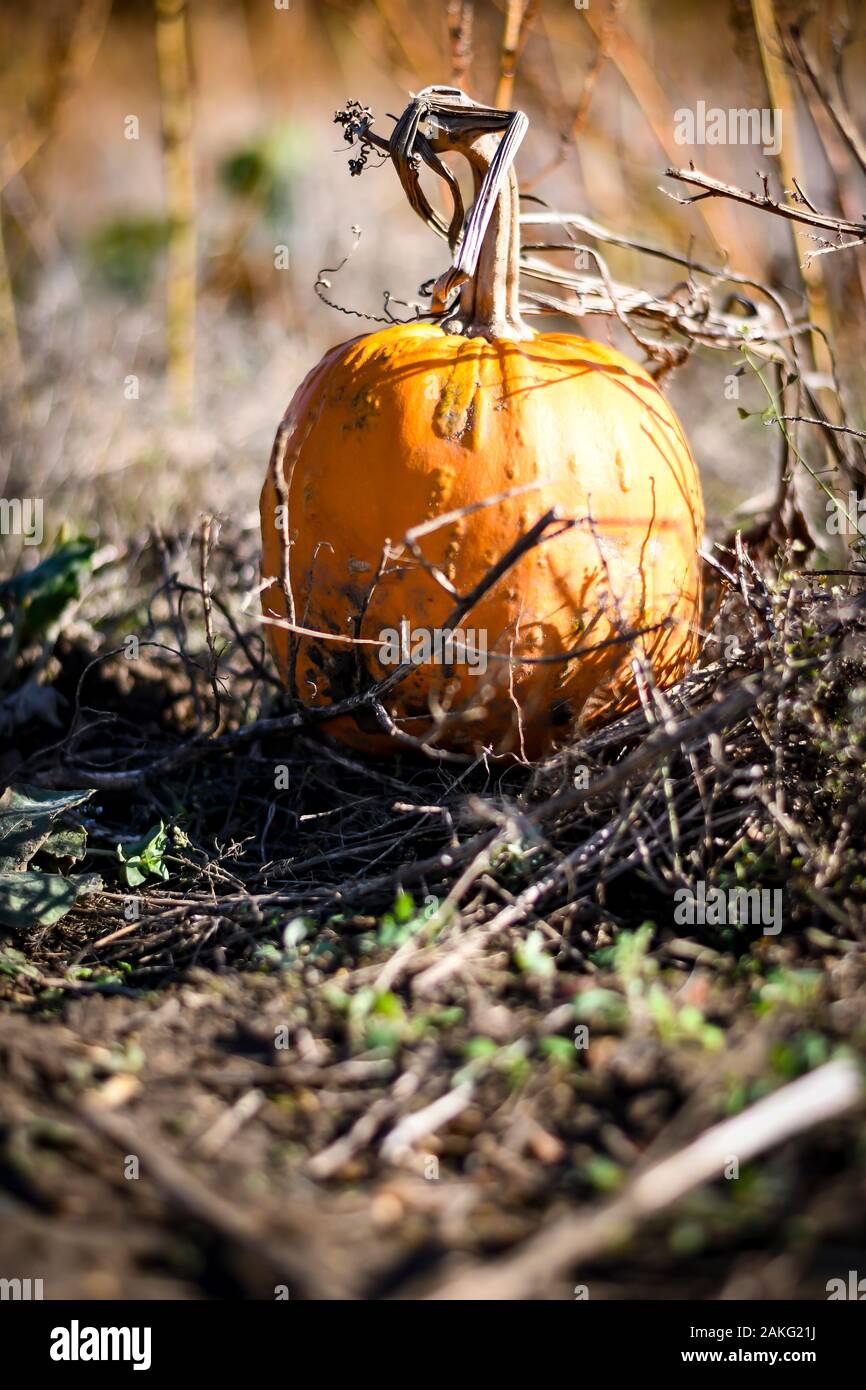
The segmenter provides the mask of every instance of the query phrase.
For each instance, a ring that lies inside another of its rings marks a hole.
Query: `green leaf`
[[[89,570],[97,542],[89,538],[81,537],[61,542],[48,556],[32,569],[0,583],[0,603],[7,611],[17,609],[23,612],[19,636],[24,642],[42,634],[58,620],[69,603],[80,597],[80,577]]]
[[[582,1169],[584,1177],[599,1191],[605,1193],[615,1192],[622,1185],[624,1178],[623,1170],[615,1161],[604,1155],[595,1155],[584,1164]]]
[[[401,890],[396,899],[392,911],[383,914],[377,935],[377,944],[384,949],[399,947],[426,924],[439,908],[439,900],[430,895],[418,909],[412,895],[405,890]]]
[[[543,978],[548,978],[554,974],[556,969],[554,960],[545,952],[546,939],[540,931],[532,931],[524,942],[519,943],[515,950],[515,958],[519,968],[524,973],[533,974]]]
[[[151,829],[139,840],[117,845],[117,853],[121,866],[121,876],[128,887],[136,887],[143,883],[149,875],[166,880],[169,876],[169,870],[162,860],[167,848],[167,830],[162,820],[158,826]]]
[[[373,1012],[378,1015],[391,1019],[401,1019],[406,1015],[400,997],[389,991],[376,996]]]
[[[57,860],[69,860],[75,862],[81,861],[85,857],[87,834],[83,826],[69,827],[60,827],[52,831],[42,845],[40,850],[41,854],[48,855]]]
[[[615,1028],[624,1026],[628,1018],[629,1009],[626,999],[616,991],[602,988],[594,988],[583,992],[575,997],[573,1008],[575,1017],[590,1023]]]
[[[560,1065],[571,1066],[575,1060],[574,1044],[570,1039],[555,1035],[541,1039],[539,1046],[539,1050],[543,1056],[547,1057]]]
[[[619,934],[614,945],[614,967],[630,992],[637,988],[646,977],[655,973],[657,966],[648,956],[655,930],[654,922],[645,922],[635,931],[624,931]]]
[[[274,943],[266,942],[258,945],[255,952],[255,957],[256,961],[263,965],[273,965],[279,968],[282,964],[283,957],[280,951]]]
[[[98,875],[65,876],[28,871],[15,873],[0,873],[0,924],[21,931],[38,926],[51,926],[67,914],[80,895],[101,890],[102,882]]]
[[[90,239],[87,249],[91,262],[109,287],[133,297],[139,297],[145,293],[154,275],[161,255],[168,244],[171,229],[169,219],[150,217],[121,217],[106,224]]]
[[[0,798],[0,874],[26,869],[35,854],[48,840],[52,833],[54,820],[65,812],[82,804],[95,794],[93,790],[62,791],[23,786],[19,789],[9,787]],[[81,858],[80,854],[64,853],[63,857]],[[71,833],[62,830],[55,833],[61,835]]]
[[[370,986],[364,986],[349,998],[348,1012],[351,1019],[356,1020],[365,1018],[375,1005],[376,997],[375,990]]]
[[[267,220],[273,223],[291,218],[291,206],[292,172],[303,157],[303,147],[296,132],[291,129],[286,129],[249,142],[231,151],[217,167],[217,176],[221,185],[230,195],[247,203],[262,213]]]
[[[471,1060],[485,1059],[495,1056],[499,1050],[498,1046],[491,1038],[481,1035],[468,1040],[464,1045],[463,1052],[466,1057]]]
[[[23,953],[11,946],[0,950],[0,974],[5,974],[14,978],[21,977],[39,980],[40,976],[39,970],[28,962]]]
[[[415,913],[415,905],[412,895],[403,889],[396,898],[393,911],[396,922],[401,924],[409,922],[413,917]]]

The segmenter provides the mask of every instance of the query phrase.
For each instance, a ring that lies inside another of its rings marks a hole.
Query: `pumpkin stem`
[[[493,208],[478,252],[475,270],[463,286],[458,307],[442,321],[444,330],[493,339],[520,340],[533,337],[533,333],[521,319],[519,308],[519,195],[517,181],[513,168],[507,167],[499,189],[493,193]],[[476,179],[476,199],[467,227],[468,232],[475,210],[483,206],[489,187],[490,153],[499,143],[495,136],[485,135],[478,138],[472,146],[472,161]],[[438,281],[434,291],[434,308],[438,287]]]
[[[480,106],[456,88],[429,87],[413,98],[396,125],[387,148],[412,206],[434,231],[446,237],[456,254],[453,264],[436,282],[433,293],[433,313],[440,313],[444,331],[496,339],[526,340],[535,336],[521,318],[519,307],[519,191],[512,160],[529,124],[525,114]],[[456,207],[449,226],[425,199],[418,175],[419,157],[449,183]],[[475,197],[461,234],[462,202],[454,175],[438,156],[446,152],[460,152],[472,167]],[[456,288],[460,288],[459,303],[448,309]]]

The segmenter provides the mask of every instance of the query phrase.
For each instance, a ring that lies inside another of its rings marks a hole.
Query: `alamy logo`
[[[0,1301],[25,1301],[42,1300],[44,1296],[42,1279],[20,1278],[0,1278]]]
[[[487,671],[487,629],[468,629],[412,628],[408,619],[402,619],[399,629],[386,627],[379,634],[379,660],[383,665],[396,666],[406,663],[415,665],[432,664],[447,666],[466,666],[471,675],[481,675]]]
[[[777,155],[781,149],[782,133],[782,113],[780,109],[734,108],[726,110],[719,108],[707,109],[706,102],[699,100],[694,110],[680,107],[674,114],[675,125],[674,136],[676,143],[689,146],[706,145],[761,145],[765,156]]]
[[[7,536],[11,535],[23,537],[24,544],[40,546],[43,540],[43,498],[0,498],[0,535]]]
[[[847,1281],[840,1277],[832,1278],[826,1282],[828,1301],[850,1300],[857,1301],[866,1301],[866,1278],[860,1278],[857,1271],[848,1270]]]
[[[73,1319],[69,1327],[56,1326],[51,1333],[50,1358],[55,1361],[132,1361],[134,1371],[150,1369],[151,1364],[151,1327],[108,1327],[80,1326],[78,1320]]]
[[[699,881],[694,888],[679,888],[674,895],[675,904],[674,920],[677,925],[714,925],[739,924],[762,925],[764,935],[779,935],[782,923],[782,890],[774,890],[734,888],[727,890],[719,888],[707,888],[705,881]]]
[[[834,497],[828,498],[826,504],[827,518],[827,533],[833,535],[854,534],[863,535],[860,524],[862,519],[866,526],[866,498],[859,497],[855,490],[850,490],[847,496],[847,505],[845,499]]]

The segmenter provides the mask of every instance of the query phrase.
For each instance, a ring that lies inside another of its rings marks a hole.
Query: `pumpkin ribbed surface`
[[[525,553],[463,619],[460,630],[486,634],[487,672],[474,675],[466,664],[416,666],[383,702],[398,726],[414,736],[427,734],[444,711],[450,712],[436,742],[459,750],[481,745],[536,756],[582,720],[612,716],[637,701],[630,659],[643,652],[661,686],[679,680],[696,651],[703,513],[698,474],[681,425],[647,372],[614,350],[577,336],[550,334],[515,342],[449,334],[435,324],[392,326],[333,349],[306,378],[289,406],[285,471],[289,488],[290,568],[297,623],[308,629],[373,640],[407,620],[412,629],[441,630],[456,602],[401,542],[409,528],[516,488],[521,492],[428,532],[418,542],[426,560],[440,569],[460,595],[472,591],[504,553],[550,508],[579,523]],[[353,647],[303,636],[297,641],[295,675],[298,696],[309,705],[331,704],[389,673],[375,644]],[[327,730],[359,750],[394,752],[395,742],[365,714],[328,723]],[[280,575],[280,534],[275,519],[278,499],[270,476],[262,492],[263,576]],[[562,662],[536,661],[599,643],[666,622],[663,629]],[[285,619],[286,606],[278,583],[263,591],[264,614]],[[285,629],[268,628],[274,652],[285,676],[290,642]],[[376,579],[386,542],[392,549],[383,573]]]

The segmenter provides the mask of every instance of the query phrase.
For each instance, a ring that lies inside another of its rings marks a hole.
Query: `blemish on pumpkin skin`
[[[621,449],[616,449],[614,464],[620,488],[623,492],[627,492],[631,490],[632,480],[630,461]]]
[[[436,468],[431,475],[431,485],[427,503],[427,519],[432,520],[442,511],[453,485],[454,479],[452,470],[443,468]]]
[[[381,400],[366,387],[361,387],[350,400],[349,407],[350,417],[342,426],[343,433],[351,429],[361,430],[365,428],[371,420],[381,412]]]
[[[454,362],[436,405],[433,416],[433,429],[436,434],[450,440],[458,440],[472,428],[475,411],[476,396],[479,385],[474,354],[467,358],[466,353],[461,353]]]
[[[457,562],[463,548],[464,538],[466,527],[465,519],[460,519],[455,523],[452,536],[446,547],[442,568],[447,578],[453,583],[455,579]]]

